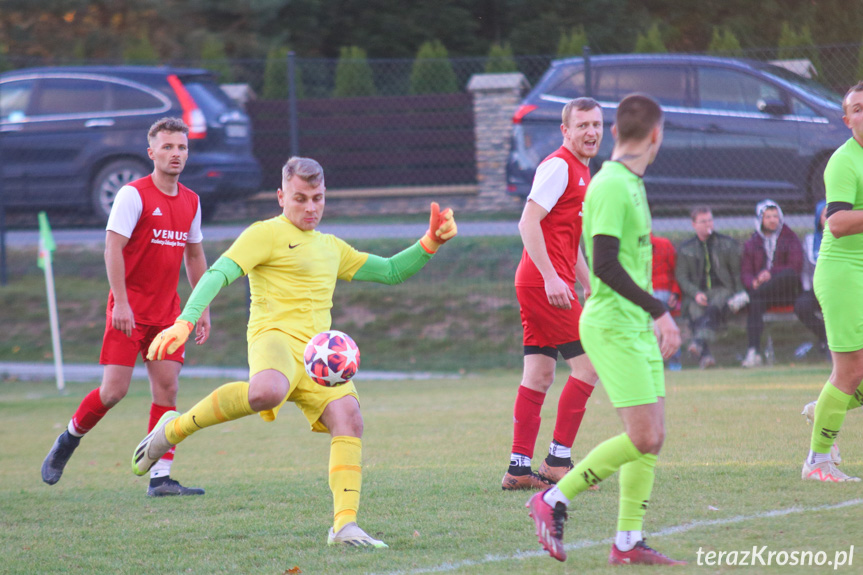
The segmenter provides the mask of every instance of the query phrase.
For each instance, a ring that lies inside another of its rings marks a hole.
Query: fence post
[[[479,194],[471,204],[472,210],[485,212],[516,210],[521,206],[521,198],[507,194],[507,184],[505,171],[513,126],[512,118],[522,99],[522,91],[529,86],[524,74],[519,73],[502,73],[498,74],[478,74],[471,77],[466,89],[473,94],[474,128],[476,152],[477,177]]]
[[[2,134],[0,134],[0,285],[6,286],[8,281],[7,272],[6,235],[5,189],[3,183],[4,173],[3,142]]]
[[[296,82],[295,76],[296,72],[295,61],[295,51],[290,51],[288,55],[288,76],[289,98],[289,122],[290,136],[291,156],[298,156],[300,152],[299,149],[299,137],[297,105]]]
[[[585,72],[584,76],[585,80],[585,97],[592,97],[591,66],[590,60],[591,50],[589,46],[585,45],[583,48],[584,70]]]

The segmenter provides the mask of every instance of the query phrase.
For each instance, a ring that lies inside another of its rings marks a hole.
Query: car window
[[[4,121],[20,121],[25,118],[33,90],[34,80],[8,81],[0,85],[0,117]]]
[[[835,92],[814,79],[803,77],[791,71],[781,67],[764,63],[756,63],[755,66],[766,73],[770,74],[790,83],[807,92],[812,93],[821,98],[833,103],[841,105],[843,101],[843,96]]]
[[[583,69],[568,75],[550,90],[551,94],[558,97],[570,99],[581,97],[585,95],[585,75]]]
[[[235,110],[237,106],[215,83],[203,81],[190,81],[186,80],[184,84],[192,97],[208,118],[217,118],[223,114]]]
[[[816,112],[809,106],[796,98],[792,98],[792,114],[799,116],[812,117],[816,117],[821,115]]]
[[[635,92],[641,92],[646,93],[657,99],[664,106],[686,106],[686,68],[671,66],[611,66],[609,67],[596,67],[592,71],[595,77],[594,84],[594,98],[601,101],[619,102],[626,95]]]
[[[110,88],[109,102],[106,109],[114,111],[141,110],[145,110],[163,107],[163,102],[155,96],[140,89],[131,86],[111,83]]]
[[[779,88],[752,76],[733,70],[709,67],[699,67],[698,72],[698,91],[701,108],[708,109],[755,113],[759,111],[758,104],[759,100],[783,100],[782,93]]]
[[[45,78],[40,81],[36,90],[32,115],[62,115],[96,113],[103,112],[106,108],[107,100],[108,84],[100,81],[70,78]]]

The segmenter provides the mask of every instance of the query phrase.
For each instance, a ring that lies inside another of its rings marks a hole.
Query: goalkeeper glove
[[[448,208],[442,212],[437,202],[431,202],[431,208],[429,228],[420,240],[421,245],[426,252],[432,254],[436,252],[440,246],[457,235],[457,227],[452,209]]]
[[[147,355],[147,360],[162,360],[168,355],[173,353],[186,342],[194,327],[193,324],[187,321],[177,319],[173,326],[164,330],[154,338],[149,347]]]

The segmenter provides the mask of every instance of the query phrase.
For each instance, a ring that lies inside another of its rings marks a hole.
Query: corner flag
[[[54,240],[48,220],[46,212],[40,211],[38,214],[39,230],[40,234],[39,243],[39,251],[37,264],[39,268],[45,270],[46,263],[46,259],[51,257],[50,253],[56,251],[56,244]]]
[[[52,333],[52,341],[57,389],[63,391],[65,387],[62,360],[62,354],[60,336],[52,263],[52,254],[56,249],[56,244],[53,238],[46,213],[42,211],[38,213],[39,229],[40,233],[38,265],[45,273],[50,325]]]

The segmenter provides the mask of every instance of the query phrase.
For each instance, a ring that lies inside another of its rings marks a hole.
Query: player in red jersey
[[[563,145],[543,161],[539,166],[519,224],[524,250],[515,278],[516,292],[520,306],[523,329],[524,359],[523,376],[514,405],[514,430],[510,466],[502,481],[503,490],[546,488],[565,475],[572,466],[571,449],[585,411],[586,404],[596,384],[597,376],[579,341],[578,323],[582,308],[574,293],[575,280],[581,284],[586,298],[590,294],[589,271],[579,247],[582,230],[582,206],[590,177],[588,163],[598,152],[603,133],[602,110],[592,98],[578,98],[567,103],[562,112]],[[571,372],[560,397],[554,432],[548,455],[535,474],[532,469],[531,461],[540,426],[540,412],[547,392],[553,382],[558,352],[568,362]]]
[[[127,393],[138,354],[144,356],[153,338],[173,323],[180,310],[177,288],[181,265],[184,261],[190,284],[194,287],[207,268],[202,242],[200,202],[198,196],[178,181],[188,158],[188,127],[178,118],[163,118],[151,126],[148,135],[148,153],[155,166],[152,174],[123,186],[117,193],[107,224],[105,258],[110,290],[106,313],[107,317],[100,362],[104,367],[102,383],[83,399],[64,432],[56,439],[41,468],[43,481],[53,486],[60,479],[66,464],[80,441]],[[175,409],[179,374],[184,358],[184,347],[161,361],[145,361],[152,397],[148,430],[152,429],[163,413]],[[147,494],[153,496],[204,494],[204,489],[184,487],[169,476],[173,455],[170,451],[153,467]],[[196,344],[203,344],[209,337],[210,321],[208,310],[197,323]]]

